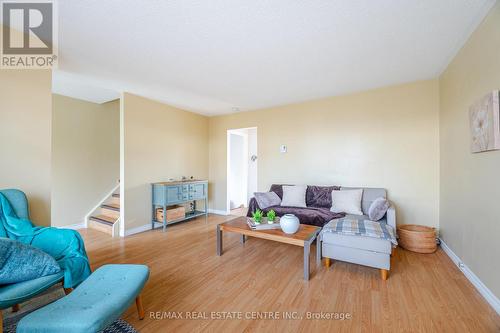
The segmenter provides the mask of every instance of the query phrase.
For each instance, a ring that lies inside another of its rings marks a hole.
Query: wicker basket
[[[186,210],[184,206],[172,206],[167,208],[167,222],[173,221],[175,220],[184,218],[186,215]],[[163,208],[157,208],[156,211],[156,221],[159,222],[163,222]]]
[[[410,225],[402,225],[397,227],[399,238],[399,245],[405,249],[415,252],[422,253],[431,253],[435,252],[437,248],[436,239],[436,233],[435,228],[425,226],[417,225]]]

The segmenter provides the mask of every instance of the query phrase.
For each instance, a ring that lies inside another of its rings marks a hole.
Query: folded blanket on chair
[[[5,196],[0,193],[0,222],[6,230],[8,238],[13,239],[40,249],[55,258],[62,270],[64,270],[64,288],[73,288],[82,282],[89,276],[91,272],[83,240],[77,231],[69,229],[61,229],[50,227],[35,227],[30,220],[18,218],[11,205]]]
[[[390,241],[395,247],[398,244],[396,238],[394,228],[386,223],[360,219],[360,220],[349,218],[342,218],[333,220],[326,224],[321,233],[328,232],[344,235],[350,235],[376,238]]]

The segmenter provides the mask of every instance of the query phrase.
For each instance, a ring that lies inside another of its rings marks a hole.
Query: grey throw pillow
[[[389,201],[386,199],[382,197],[375,199],[372,203],[369,208],[368,215],[370,220],[374,221],[378,221],[384,217],[390,205]]]
[[[254,195],[258,205],[260,209],[265,209],[269,207],[275,206],[279,206],[281,202],[281,200],[279,196],[274,192],[255,192]]]
[[[6,238],[0,238],[0,285],[4,284],[8,284],[31,280],[45,276],[55,274],[62,270],[54,258],[48,254],[34,247],[22,243],[18,241]]]

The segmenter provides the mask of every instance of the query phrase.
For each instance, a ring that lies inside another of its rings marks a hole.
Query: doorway
[[[257,147],[257,127],[252,128],[232,129],[227,131],[227,214],[242,216],[247,214],[248,203],[250,199],[257,190],[257,174],[258,170]]]

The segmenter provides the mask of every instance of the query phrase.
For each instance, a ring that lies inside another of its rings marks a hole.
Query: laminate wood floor
[[[141,332],[398,332],[500,332],[500,318],[440,248],[435,254],[417,254],[398,248],[392,259],[392,268],[388,281],[381,281],[379,270],[336,261],[328,270],[324,266],[317,268],[313,263],[315,248],[311,248],[311,280],[302,280],[302,248],[260,239],[251,238],[243,245],[236,234],[224,234],[224,254],[220,257],[216,256],[215,225],[233,217],[211,215],[206,225],[204,218],[169,226],[164,234],[160,230],[150,231],[120,239],[91,229],[81,230],[93,269],[108,263],[135,263],[149,265],[152,274],[142,294],[147,318],[139,321],[133,304],[123,317]],[[266,319],[252,319],[259,316]]]

